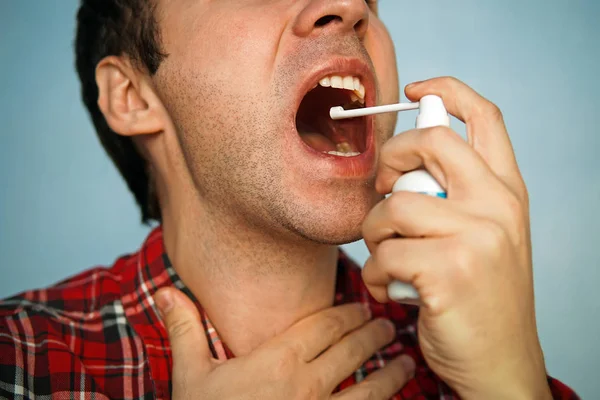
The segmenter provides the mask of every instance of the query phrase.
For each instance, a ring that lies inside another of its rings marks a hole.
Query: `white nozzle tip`
[[[330,117],[335,120],[340,118],[342,115],[344,111],[344,108],[340,106],[335,106],[337,107],[332,107],[330,110]]]

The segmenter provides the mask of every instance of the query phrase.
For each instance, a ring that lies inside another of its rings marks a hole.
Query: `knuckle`
[[[528,198],[527,190],[524,183],[516,182],[517,187],[514,189],[507,187],[504,188],[504,192],[501,198],[501,202],[498,208],[502,224],[506,227],[506,233],[514,245],[522,245],[528,236],[528,223],[529,219]]]
[[[497,223],[490,221],[485,221],[480,223],[480,227],[477,234],[478,242],[477,247],[489,257],[497,258],[503,251],[508,240],[506,233]]]
[[[458,78],[451,76],[445,76],[441,78],[443,83],[449,86],[454,86],[458,85],[463,84]]]
[[[368,350],[367,344],[366,344],[365,340],[361,338],[356,338],[351,345],[347,346],[346,350],[348,359],[352,363],[357,364],[363,361],[363,359],[367,356]]]
[[[279,353],[275,360],[275,362],[272,370],[274,374],[277,381],[284,380],[284,381],[293,376],[299,363],[299,358],[297,350],[291,346],[285,346]]]
[[[505,202],[506,208],[506,212],[509,219],[509,223],[514,224],[522,224],[525,214],[525,208],[521,199],[516,194],[509,190]]]
[[[188,320],[182,319],[176,319],[167,325],[167,329],[169,336],[171,340],[176,340],[180,338],[184,337],[190,334],[193,330],[193,322]]]
[[[330,337],[332,343],[335,342],[345,334],[345,327],[346,325],[343,316],[338,313],[336,309],[333,309],[331,313],[328,313],[325,317],[324,326],[324,330]]]
[[[484,100],[478,108],[478,112],[483,118],[492,120],[493,121],[498,121],[503,120],[503,114],[500,108],[495,104],[488,100]]]
[[[448,127],[441,126],[434,127],[428,128],[422,131],[421,138],[423,146],[427,151],[434,153],[446,149],[449,143],[455,141],[458,136]]]
[[[473,282],[478,279],[482,269],[488,265],[495,265],[491,261],[499,259],[506,248],[508,241],[508,237],[504,229],[498,224],[492,221],[484,220],[478,223],[473,231],[466,237],[459,241],[453,242],[452,251],[455,267],[453,271],[462,282]]]
[[[385,202],[385,214],[389,216],[392,221],[400,222],[406,218],[409,207],[413,204],[414,200],[414,194],[410,192],[406,191],[399,191],[392,194]]]
[[[386,271],[390,265],[390,261],[395,258],[396,247],[394,241],[386,240],[381,243],[378,247],[376,251],[375,257],[374,257],[380,270]]]
[[[475,252],[472,246],[467,245],[464,241],[459,241],[452,246],[453,252],[453,260],[456,267],[451,270],[464,282],[470,282],[476,279],[476,261]]]

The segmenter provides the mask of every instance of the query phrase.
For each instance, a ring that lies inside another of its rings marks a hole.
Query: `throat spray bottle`
[[[445,189],[437,182],[433,176],[423,169],[419,169],[403,174],[395,183],[391,192],[406,191],[415,192],[442,198],[446,198],[447,195]],[[434,95],[426,95],[419,102],[419,113],[416,120],[416,128],[427,128],[437,126],[450,126],[450,119],[446,109],[441,98]],[[388,296],[395,301],[408,304],[420,304],[418,293],[414,287],[408,284],[398,281],[394,281],[388,287]]]
[[[359,117],[376,114],[419,109],[419,113],[416,120],[416,128],[426,128],[438,126],[450,127],[450,119],[442,100],[439,96],[431,95],[426,95],[417,103],[403,103],[349,110],[345,110],[341,107],[332,107],[329,114],[333,120]],[[443,187],[424,169],[420,169],[403,174],[395,183],[392,192],[405,191],[415,192],[442,198],[446,198],[446,193]],[[414,287],[406,283],[395,281],[388,286],[388,295],[392,300],[403,303],[420,305],[420,301],[418,293]]]

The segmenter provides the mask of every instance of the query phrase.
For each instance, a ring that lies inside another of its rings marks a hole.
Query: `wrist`
[[[480,399],[493,400],[552,400],[553,398],[549,387],[547,383],[541,386],[537,386],[529,385],[528,387],[520,388],[512,386],[510,382],[505,382],[502,387],[497,387],[493,389],[484,390],[475,392],[471,391],[468,393],[459,393],[461,399],[466,400],[476,400]]]
[[[520,400],[541,400],[552,399],[552,394],[548,382],[543,355],[540,357],[531,357],[530,353],[530,358],[526,364],[522,358],[520,362],[508,363],[503,370],[499,369],[495,369],[494,373],[481,381],[476,385],[463,393],[459,392],[461,398],[467,400],[474,399],[499,400],[503,399]]]

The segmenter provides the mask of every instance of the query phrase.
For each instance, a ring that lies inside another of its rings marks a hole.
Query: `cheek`
[[[373,62],[377,76],[380,90],[378,104],[390,104],[399,102],[399,84],[395,50],[392,40],[387,30],[381,21],[375,17],[371,17],[373,18],[365,39],[365,46]],[[376,120],[382,136],[385,140],[392,136],[397,122],[397,113],[380,114]]]
[[[228,2],[218,2],[208,7],[209,11],[183,13],[179,16],[180,20],[170,22],[179,29],[165,29],[165,50],[169,55],[164,61],[185,72],[192,84],[199,77],[210,82],[225,82],[229,84],[218,89],[225,90],[233,94],[242,96],[246,93],[255,93],[258,86],[271,76],[270,64],[263,61],[273,59],[278,37],[275,31],[275,24],[265,24],[260,20],[265,16],[257,15],[256,8],[249,8],[232,13]],[[210,97],[210,92],[204,94]]]
[[[373,16],[365,40],[365,46],[374,64],[375,70],[377,74],[381,92],[380,103],[385,104],[399,102],[399,85],[395,49],[391,38],[387,30],[381,21]]]

